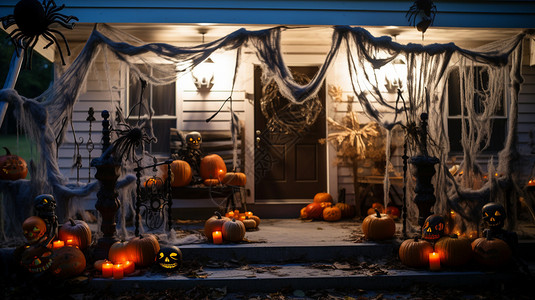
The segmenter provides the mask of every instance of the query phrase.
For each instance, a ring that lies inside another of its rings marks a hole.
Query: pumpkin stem
[[[76,226],[76,224],[72,218],[69,218],[69,219],[71,226]]]
[[[376,208],[374,208],[375,212],[376,212],[376,216],[377,218],[381,218],[381,215],[378,209]]]
[[[214,213],[217,217],[217,219],[222,219],[222,217],[221,213],[220,213],[217,211],[214,212]]]
[[[414,241],[417,242],[419,241],[419,237],[417,234],[414,238]]]
[[[7,147],[3,146],[2,148],[4,148],[6,152],[6,155],[11,155],[11,153]]]

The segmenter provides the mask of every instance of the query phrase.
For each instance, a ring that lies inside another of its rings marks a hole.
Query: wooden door
[[[295,106],[289,106],[289,101],[281,96],[278,92],[275,85],[271,85],[271,89],[264,90],[261,80],[262,70],[257,66],[254,71],[255,127],[255,199],[259,200],[288,199],[312,199],[315,194],[326,190],[327,183],[326,168],[326,146],[319,143],[318,139],[325,138],[325,86],[322,87],[313,105]],[[293,67],[291,68],[295,78],[302,80],[309,81],[317,71],[319,67]],[[295,111],[305,109],[304,115],[310,117],[312,110],[319,112],[311,126],[301,127],[303,115],[299,116]],[[282,130],[271,122],[276,116],[291,125],[290,129]],[[270,105],[266,105],[266,101],[261,101],[265,93],[279,98]]]

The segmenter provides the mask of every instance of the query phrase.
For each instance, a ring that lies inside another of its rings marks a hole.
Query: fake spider
[[[49,42],[44,48],[45,49],[55,43],[58,45],[58,49],[63,65],[66,65],[61,48],[58,41],[53,33],[55,33],[62,37],[65,44],[68,57],[71,53],[66,38],[60,31],[50,28],[50,25],[56,23],[68,29],[73,29],[75,23],[68,23],[74,20],[78,21],[78,18],[74,16],[69,16],[59,13],[66,5],[57,6],[53,0],[43,0],[42,4],[35,0],[21,0],[15,5],[14,14],[0,18],[3,28],[6,30],[13,25],[17,25],[18,28],[12,31],[9,35],[15,47],[18,56],[20,56],[20,49],[24,50],[24,65],[31,70],[32,53],[35,46],[41,36]]]
[[[437,11],[436,7],[432,0],[416,0],[406,13],[406,16],[408,20],[410,25],[417,27],[418,31],[425,32],[429,26],[433,25]],[[417,22],[419,15],[422,19]]]
[[[146,132],[143,124],[132,126],[126,123],[117,124],[125,129],[116,129],[113,131],[118,132],[119,137],[113,143],[113,150],[116,154],[118,158],[122,159],[126,154],[126,160],[136,160],[136,149],[140,146],[146,143],[152,143],[156,141],[155,137],[150,137]]]

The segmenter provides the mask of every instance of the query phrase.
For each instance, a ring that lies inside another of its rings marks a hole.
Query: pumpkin
[[[214,186],[219,185],[220,181],[217,179],[206,179],[203,181],[204,185],[209,186]]]
[[[235,186],[245,186],[246,184],[246,176],[244,173],[240,172],[227,172],[223,178],[222,181],[223,184]]]
[[[16,155],[12,155],[7,147],[2,147],[6,150],[6,155],[0,156],[0,180],[15,180],[22,179],[26,178],[28,171],[27,164],[24,159]]]
[[[62,225],[58,231],[58,236],[60,240],[66,241],[70,239],[74,242],[72,243],[83,250],[84,249],[91,245],[92,239],[92,234],[90,229],[87,223],[81,220],[76,220],[70,219],[66,223]]]
[[[336,206],[332,207],[333,206],[327,206],[329,207],[325,207],[323,211],[323,219],[326,221],[330,221],[330,222],[339,220],[342,218],[342,214],[341,210],[337,207]]]
[[[108,259],[114,264],[123,263],[129,260],[128,246],[128,242],[124,241],[118,241],[111,245],[111,246],[108,253]]]
[[[398,219],[401,215],[401,213],[398,207],[390,205],[388,206],[387,207],[385,213],[391,216],[394,220]]]
[[[209,241],[212,241],[212,233],[215,231],[222,231],[223,224],[228,221],[230,221],[230,219],[226,217],[222,217],[220,213],[216,211],[214,216],[210,217],[209,219],[205,221],[204,228],[204,233],[206,237],[207,237]]]
[[[375,214],[369,215],[363,220],[362,225],[362,230],[366,239],[373,240],[382,240],[389,239],[393,237],[395,233],[395,223],[392,218],[385,214],[381,214],[377,208],[375,210]]]
[[[329,202],[333,203],[333,199],[332,197],[329,193],[321,192],[322,193],[318,193],[314,196],[313,201],[314,203]]]
[[[371,207],[367,210],[367,215],[371,215],[376,213],[375,210],[375,209],[379,210],[380,213],[384,213],[384,208],[383,204],[376,202],[374,203],[373,203]]]
[[[150,177],[145,181],[143,185],[145,189],[158,189],[162,188],[163,184],[164,181],[161,179],[157,177]]]
[[[316,202],[308,204],[305,208],[305,213],[307,218],[310,219],[322,219],[322,215],[324,207],[321,203],[317,202]]]
[[[472,252],[471,243],[469,239],[462,238],[458,238],[457,235],[453,235],[449,236],[445,236],[439,239],[435,244],[435,252],[439,253],[441,264],[448,266],[461,266],[465,264],[470,260],[472,256]]]
[[[404,241],[400,246],[399,251],[399,257],[402,263],[407,266],[412,267],[424,267],[428,265],[429,258],[429,254],[433,252],[433,246],[429,242],[420,239],[417,235],[414,239],[408,239]]]
[[[445,225],[445,219],[441,215],[433,214],[426,219],[422,228],[422,238],[430,242],[435,242],[439,240],[444,235]]]
[[[496,267],[496,268],[505,266],[509,261],[511,257],[512,253],[511,249],[506,242],[500,239],[494,239],[483,237],[477,239],[473,241],[471,245],[475,260],[480,264],[485,266],[492,267]]]
[[[308,216],[307,211],[307,207],[303,207],[300,211],[300,219],[306,220],[307,219],[311,219]]]
[[[215,179],[222,180],[227,173],[227,169],[223,159],[219,155],[215,154],[211,154],[202,158],[200,166],[200,174],[203,179]]]
[[[256,223],[254,219],[248,217],[243,220],[242,221],[246,229],[252,229],[256,228]]]
[[[171,170],[171,187],[179,187],[188,185],[192,179],[192,171],[190,165],[186,161],[180,160],[175,160],[170,164]],[[162,164],[160,168],[162,180],[167,180],[168,169],[167,164]]]
[[[166,270],[171,270],[175,269],[181,265],[182,261],[182,252],[178,247],[174,246],[168,246],[160,249],[160,250],[157,254],[157,262],[160,267]]]
[[[233,220],[223,223],[222,231],[223,239],[233,242],[238,242],[242,241],[245,235],[246,230],[245,226],[243,222],[235,219],[231,219]]]
[[[109,262],[108,260],[104,259],[102,260],[97,260],[94,262],[93,267],[97,270],[101,272],[102,270],[102,265]]]
[[[351,205],[344,203],[340,202],[334,205],[336,206],[339,210],[340,208],[342,218],[353,218],[355,215],[355,207]]]
[[[158,241],[155,236],[151,234],[141,235],[139,237],[135,237],[130,240],[127,245],[127,251],[129,255],[129,260],[134,262],[136,266],[146,267],[152,264],[156,259],[156,254],[160,251],[160,246]]]
[[[260,224],[261,220],[258,216],[254,215],[250,217],[250,218],[254,220],[256,225],[255,227],[257,228]]]
[[[45,271],[49,269],[52,264],[52,250],[38,243],[29,246],[25,245],[21,250],[21,265],[27,269],[31,273],[40,273]]]
[[[86,264],[86,260],[84,255],[82,251],[77,247],[70,246],[66,246],[54,250],[52,260],[53,260],[52,264],[50,268],[51,273],[60,278],[67,278],[75,276],[81,274],[85,270]]]
[[[46,224],[42,218],[35,216],[31,216],[25,220],[22,225],[23,233],[24,236],[30,245],[38,242],[45,234],[47,228]]]

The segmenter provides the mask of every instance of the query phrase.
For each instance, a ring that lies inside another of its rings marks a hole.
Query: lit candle
[[[234,218],[234,214],[235,215],[233,211],[231,211],[227,213],[227,217],[232,218]]]
[[[433,253],[429,253],[429,262],[430,270],[435,271],[440,270],[440,257],[438,253],[436,252],[431,252]]]
[[[133,273],[135,270],[135,263],[131,261],[126,261],[124,264],[123,268],[124,270],[124,275],[127,275]]]
[[[224,174],[222,169],[220,169],[219,172],[218,176],[218,180],[221,182],[223,180]]]
[[[113,266],[113,278],[116,279],[122,279],[124,276],[124,269],[122,264],[117,264]]]
[[[107,278],[112,277],[113,273],[113,269],[114,265],[112,263],[108,262],[102,264],[102,277]]]
[[[222,232],[220,231],[214,231],[212,234],[213,239],[213,243],[216,244],[222,244],[223,241],[222,236]]]
[[[242,221],[246,219],[246,218],[245,214],[240,214],[239,219],[240,220]]]
[[[532,179],[528,181],[528,186],[535,186],[535,179]]]
[[[252,217],[253,215],[254,214],[250,211],[246,212],[246,214],[247,217]]]
[[[73,241],[72,239],[67,239],[65,244],[67,245],[65,246],[77,246]]]
[[[60,240],[57,240],[53,242],[53,249],[58,249],[64,246],[64,242]]]

